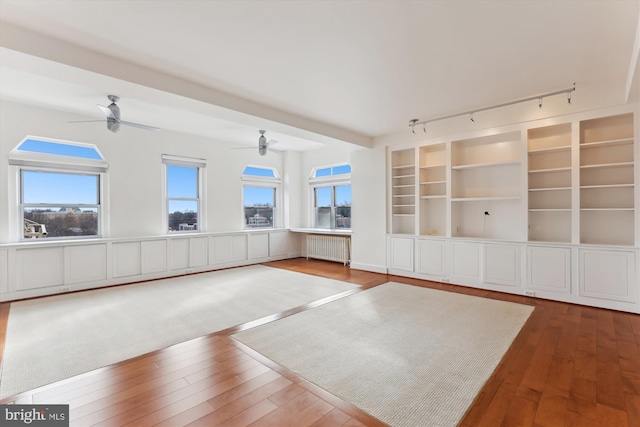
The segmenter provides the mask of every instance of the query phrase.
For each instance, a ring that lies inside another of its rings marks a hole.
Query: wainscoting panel
[[[142,247],[142,274],[162,272],[167,270],[167,241],[165,239],[161,240],[144,241],[141,243]]]
[[[70,284],[86,282],[98,281],[107,279],[107,244],[96,244],[94,245],[70,246],[64,248],[65,272],[65,284]]]
[[[48,247],[46,248],[26,248],[17,250],[17,290],[26,290],[45,287],[61,285],[64,283],[64,247]]]
[[[138,240],[134,242],[123,242],[113,243],[112,246],[113,261],[112,274],[114,278],[129,276],[140,275],[141,273],[141,244]]]

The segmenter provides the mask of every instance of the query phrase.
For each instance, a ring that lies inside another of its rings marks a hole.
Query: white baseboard
[[[350,267],[351,268],[356,270],[360,270],[378,273],[385,274],[387,274],[387,270],[386,266],[381,266],[362,263],[351,262]]]

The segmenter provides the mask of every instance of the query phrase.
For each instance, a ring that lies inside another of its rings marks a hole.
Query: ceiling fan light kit
[[[120,129],[120,124],[139,128],[152,131],[159,131],[161,128],[121,120],[121,116],[120,107],[116,104],[120,99],[120,97],[113,95],[108,95],[108,98],[112,103],[107,107],[98,104],[98,108],[104,113],[106,117],[107,129],[114,133],[118,132]],[[96,122],[94,119],[89,121],[72,121],[68,123]]]

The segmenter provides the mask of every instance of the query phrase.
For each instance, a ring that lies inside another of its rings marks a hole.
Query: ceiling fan
[[[120,109],[116,103],[118,102],[120,98],[114,95],[108,95],[108,98],[112,103],[107,107],[98,104],[98,106],[105,115],[108,130],[115,133],[119,131],[121,124],[125,125],[153,131],[159,131],[161,128],[121,120]],[[96,122],[103,122],[103,120],[91,120],[87,121],[72,121],[68,123]]]
[[[261,156],[266,155],[267,151],[278,153],[282,151],[271,148],[271,146],[277,144],[279,141],[272,139],[268,141],[265,136],[266,130],[259,130],[260,136],[258,139],[258,151]],[[237,147],[236,149],[254,149],[249,147]]]

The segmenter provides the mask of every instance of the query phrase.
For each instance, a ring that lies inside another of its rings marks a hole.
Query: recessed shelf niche
[[[428,146],[420,147],[419,152],[419,194],[420,198],[419,207],[419,219],[420,235],[424,235],[445,236],[446,230],[446,144],[442,143]]]
[[[571,157],[571,122],[558,125],[529,129],[527,135],[528,161],[528,237],[529,241],[556,242],[571,243],[571,170],[572,166]]]
[[[635,213],[634,186],[634,147],[633,114],[620,115],[589,120],[580,122],[580,242],[587,244],[634,245],[634,217]]]
[[[391,152],[391,181],[392,233],[397,234],[415,234],[416,192],[416,183],[415,150],[414,148],[395,151]]]
[[[520,240],[522,219],[520,210],[521,202],[520,188],[521,152],[521,143],[520,132],[512,132],[484,137],[455,141],[451,143],[452,168],[451,177],[451,198],[452,236],[491,239]]]

